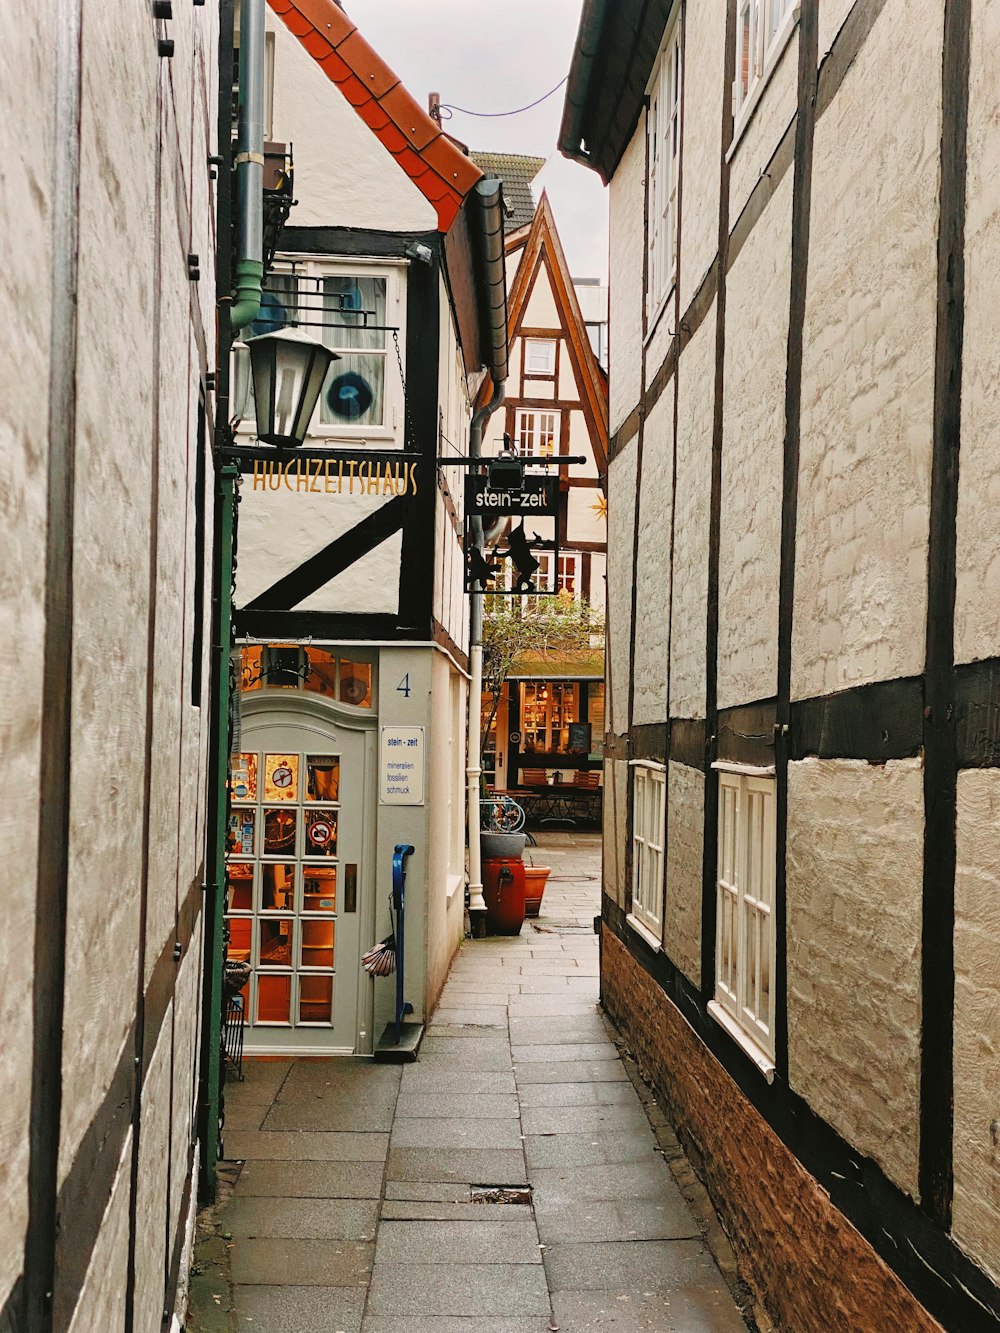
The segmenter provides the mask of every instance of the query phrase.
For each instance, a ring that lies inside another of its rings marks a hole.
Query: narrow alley
[[[592,921],[600,906],[600,838],[589,834],[550,833],[538,836],[552,870],[541,914],[515,937],[467,941],[455,961],[415,1065],[381,1065],[362,1060],[248,1060],[245,1081],[227,1086],[226,1142],[230,1182],[215,1213],[215,1233],[202,1237],[200,1271],[193,1284],[194,1330],[257,1329],[264,1333],[540,1333],[544,1330],[656,1330],[660,1333],[736,1333],[746,1327],[704,1238],[725,1244],[706,1206],[700,1222],[683,1197],[667,1160],[683,1178],[685,1164],[660,1112],[614,1043],[615,1032],[598,1007],[598,952]]]

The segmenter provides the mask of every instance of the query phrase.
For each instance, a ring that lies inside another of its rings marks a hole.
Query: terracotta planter
[[[526,916],[535,917],[539,915],[541,905],[548,876],[551,872],[551,867],[525,865],[524,869],[525,879],[525,910]]]

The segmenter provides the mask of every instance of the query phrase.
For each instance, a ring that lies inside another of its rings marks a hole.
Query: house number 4
[[[404,694],[406,698],[409,698],[411,693],[411,688],[409,678],[409,673],[406,673],[396,688],[396,691]]]

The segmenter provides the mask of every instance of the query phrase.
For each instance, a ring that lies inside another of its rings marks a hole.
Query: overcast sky
[[[550,90],[568,71],[580,16],[581,0],[344,0],[344,8],[371,44],[400,77],[410,92],[425,106],[429,91],[439,91],[443,103],[479,112],[504,112],[527,104]],[[455,112],[445,128],[472,149],[527,153],[548,160],[535,183],[536,197],[541,188],[547,189],[573,277],[607,277],[607,195],[595,173],[560,156],[556,144],[563,106],[563,87],[540,106],[520,115],[488,119]]]

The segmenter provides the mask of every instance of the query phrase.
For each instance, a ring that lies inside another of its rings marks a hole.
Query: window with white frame
[[[775,779],[758,771],[719,771],[719,787],[715,1003],[709,1009],[738,1040],[745,1037],[772,1062],[774,1056],[775,862]]]
[[[557,452],[559,416],[554,412],[518,410],[515,415],[515,426],[514,439],[516,451],[522,456],[548,457]]]
[[[738,121],[742,110],[747,106],[758,85],[768,74],[790,27],[796,0],[738,0],[736,35],[736,75],[733,88],[733,117]]]
[[[665,815],[666,809],[666,771],[663,765],[641,762],[632,765],[633,789],[633,819],[632,914],[636,921],[659,939],[661,928],[664,874]]]
[[[524,344],[524,372],[528,375],[552,375],[555,371],[556,349],[556,340],[552,339],[526,338]]]
[[[679,24],[675,20],[670,28],[649,88],[648,135],[648,312],[654,313],[673,284],[676,268],[677,234],[677,197],[680,138],[681,57]]]

